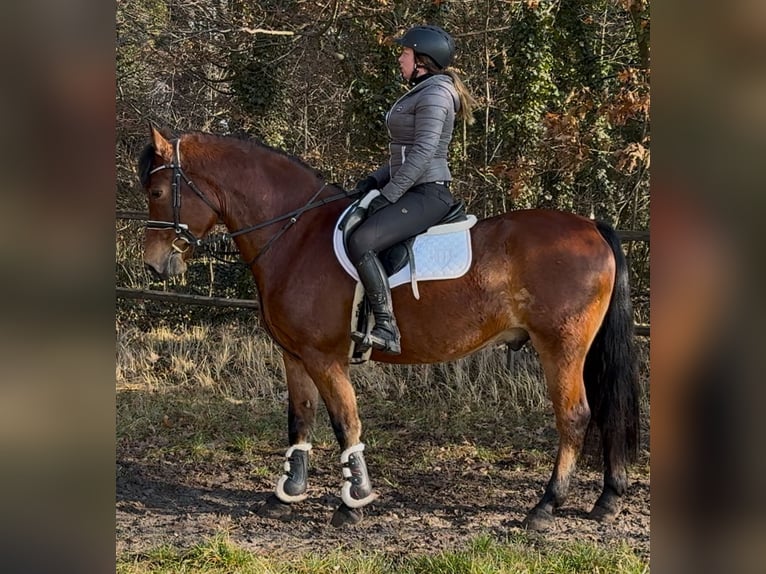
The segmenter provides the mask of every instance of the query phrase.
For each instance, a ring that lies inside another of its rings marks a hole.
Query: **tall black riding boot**
[[[374,348],[392,354],[397,354],[401,353],[400,336],[393,314],[391,294],[387,276],[380,261],[374,251],[367,251],[356,266],[362,284],[372,309],[375,320],[375,325],[369,335],[356,332],[352,333],[352,339],[360,345]]]

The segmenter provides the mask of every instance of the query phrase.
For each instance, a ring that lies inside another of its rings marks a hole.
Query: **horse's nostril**
[[[183,275],[186,270],[186,265],[184,261],[182,253],[178,252],[173,252],[168,259],[165,270],[165,275],[169,277]]]

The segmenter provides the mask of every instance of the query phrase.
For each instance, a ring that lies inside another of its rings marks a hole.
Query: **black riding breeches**
[[[441,220],[448,212],[454,202],[453,198],[446,185],[434,183],[424,183],[411,188],[394,203],[381,209],[362,222],[347,241],[348,254],[352,262],[356,265],[366,252],[371,250],[378,253],[400,242],[424,231]]]

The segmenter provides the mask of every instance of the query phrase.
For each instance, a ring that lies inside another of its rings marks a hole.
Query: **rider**
[[[448,166],[448,147],[451,140],[456,115],[469,124],[473,123],[472,110],[476,103],[453,69],[449,69],[455,50],[454,39],[439,26],[414,26],[394,42],[403,47],[398,62],[403,77],[412,88],[395,102],[385,118],[390,138],[388,162],[357,184],[356,189],[364,194],[378,188],[381,194],[369,204],[368,217],[350,236],[347,243],[349,257],[356,267],[375,318],[375,326],[369,335],[351,334],[357,343],[393,354],[401,353],[400,336],[393,314],[390,287],[378,253],[406,239],[422,232],[443,218],[455,202],[448,188],[451,176]]]

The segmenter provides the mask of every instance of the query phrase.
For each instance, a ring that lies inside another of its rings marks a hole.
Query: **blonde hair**
[[[416,62],[423,65],[429,73],[442,73],[448,75],[452,80],[460,101],[460,109],[457,116],[468,125],[474,124],[475,120],[473,116],[474,110],[477,106],[478,102],[472,95],[459,76],[456,69],[452,67],[444,69],[439,68],[430,56],[416,53]]]
[[[473,113],[477,105],[477,101],[472,95],[459,76],[454,68],[448,68],[443,72],[451,78],[458,94],[461,106],[457,116],[469,125],[473,124],[475,120]]]

